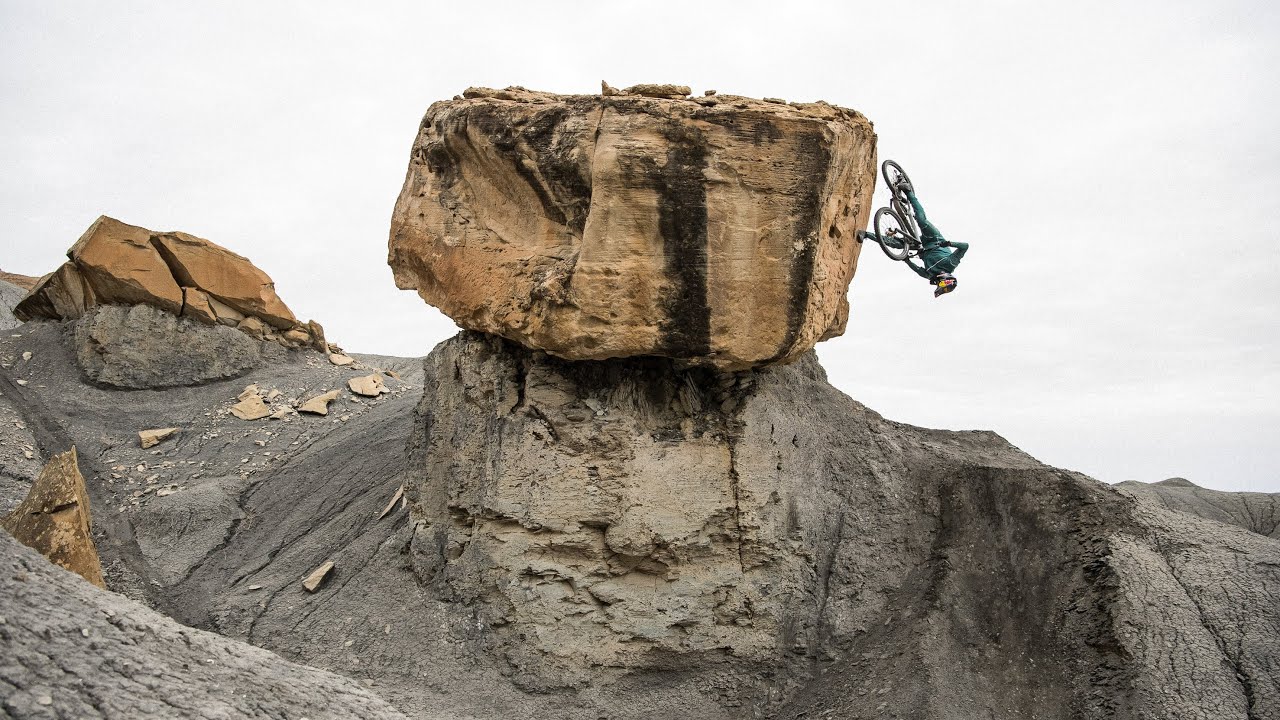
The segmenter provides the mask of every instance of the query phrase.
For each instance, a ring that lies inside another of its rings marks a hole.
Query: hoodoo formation
[[[565,96],[521,90],[469,89],[461,99],[433,104],[420,125],[404,186],[393,212],[389,259],[399,287],[414,290],[465,328],[490,333],[572,360],[658,355],[730,370],[794,361],[821,339],[843,333],[848,311],[846,293],[858,259],[856,232],[867,224],[875,178],[875,136],[870,122],[857,112],[823,103],[787,104],[733,96],[681,97],[677,86],[645,86],[630,94]]]
[[[1208,492],[1183,480],[1118,488],[1042,464],[992,432],[929,430],[887,420],[830,385],[812,346],[841,330],[874,180],[876,143],[869,121],[849,109],[716,95],[694,98],[680,85],[644,85],[585,97],[486,89],[433,105],[419,129],[392,225],[389,257],[397,279],[466,328],[421,359],[338,353],[280,303],[267,276],[238,255],[183,233],[155,233],[103,217],[18,306],[25,324],[0,334],[0,510],[48,556],[83,571],[95,542],[105,586],[151,608],[97,590],[0,537],[0,713],[21,717],[352,717],[727,720],[1039,718],[1043,720],[1280,719],[1280,547],[1276,495]],[[25,293],[0,277],[0,300]]]

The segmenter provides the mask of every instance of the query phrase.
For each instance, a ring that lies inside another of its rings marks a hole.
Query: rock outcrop
[[[33,289],[40,278],[11,273],[0,270],[0,281],[14,285],[21,288],[26,291]]]
[[[406,491],[417,518],[412,554],[417,572],[441,596],[469,605],[518,684],[529,689],[630,687],[642,677],[703,688],[718,718],[740,706],[766,717],[922,718],[1023,717],[1059,718],[1272,717],[1280,712],[1280,545],[1265,537],[1143,503],[1087,477],[1043,466],[993,434],[928,431],[886,421],[830,387],[812,354],[788,367],[737,374],[685,368],[657,358],[567,363],[492,337],[469,334],[440,345],[429,358]]]
[[[0,712],[14,718],[114,719],[119,718],[367,718],[373,720],[401,720],[406,717],[354,681],[335,674],[291,663],[265,650],[179,624],[124,597],[91,588],[0,533],[0,687]]]
[[[26,294],[27,290],[17,285],[0,279],[0,330],[7,330],[20,325],[21,321],[14,316],[12,310]]]
[[[218,325],[207,325],[186,317],[180,317],[148,304],[138,304],[133,306],[103,305],[90,308],[73,326],[77,361],[86,378],[99,385],[127,389],[152,389],[187,386],[239,377],[270,359],[279,360],[287,351],[277,344],[263,342],[235,328]]]
[[[75,447],[68,451],[55,456],[45,465],[32,485],[25,500],[0,521],[0,526],[20,542],[39,552],[52,562],[79,575],[99,587],[105,587],[98,552],[91,534],[92,516],[84,478],[80,472]]]
[[[275,292],[271,278],[245,258],[202,238],[179,232],[155,232],[104,216],[98,218],[68,252],[69,262],[40,279],[13,311],[20,320],[43,319],[76,320],[101,305],[148,306],[207,325],[219,324],[236,327],[259,340],[270,340],[290,348],[308,344],[325,352],[323,333],[315,323],[301,324]]]
[[[1252,492],[1224,492],[1201,487],[1183,478],[1172,478],[1152,484],[1133,481],[1122,482],[1117,486],[1137,495],[1154,500],[1173,510],[1189,513],[1204,518],[1238,526],[1267,537],[1280,540],[1280,494]]]
[[[643,85],[634,94],[563,96],[521,90],[470,89],[463,99],[434,103],[422,122],[392,220],[388,257],[399,287],[414,290],[465,328],[495,334],[569,360],[655,355],[732,370],[794,361],[821,339],[842,333],[848,312],[846,293],[859,255],[855,232],[867,225],[875,177],[876,147],[872,125],[859,113],[823,103],[782,104],[724,95],[683,100],[672,85],[648,92]]]

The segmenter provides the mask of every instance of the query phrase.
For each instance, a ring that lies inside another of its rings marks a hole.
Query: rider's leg
[[[884,244],[893,249],[901,249],[904,243],[899,239],[891,235],[882,239],[877,233],[870,231],[863,231],[862,236],[864,240],[873,240]]]
[[[907,197],[912,207],[917,219],[921,225],[928,223],[924,209],[914,192],[912,191],[907,193]]]
[[[931,235],[940,238],[942,237],[940,231],[931,223],[928,220],[922,205],[913,191],[907,194],[908,199],[913,209],[917,222],[920,226],[922,235]]]

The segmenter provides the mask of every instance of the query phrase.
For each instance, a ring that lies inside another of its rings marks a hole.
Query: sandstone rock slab
[[[876,148],[873,127],[861,114],[822,103],[782,105],[720,95],[713,104],[632,96],[561,96],[513,89],[503,91],[469,90],[466,99],[438,102],[428,110],[415,141],[406,180],[393,213],[388,256],[399,288],[414,290],[465,328],[496,334],[567,359],[597,359],[643,355],[667,356],[727,370],[794,361],[822,338],[842,333],[848,310],[845,297],[860,251],[854,234],[868,223],[875,177]]]
[[[130,225],[106,216],[100,216],[68,252],[71,261],[93,288],[98,302],[105,304],[149,304],[175,314],[181,311],[183,298],[181,290],[164,259],[151,241],[151,232],[144,228]]]
[[[328,414],[328,404],[342,395],[340,390],[333,390],[311,398],[305,401],[297,408],[298,412],[304,412],[324,416]]]
[[[323,331],[316,323],[301,324],[276,293],[271,278],[246,258],[203,238],[176,231],[158,233],[101,215],[68,251],[69,262],[39,280],[13,310],[16,317],[24,321],[34,319],[76,319],[99,305],[146,305],[206,323],[238,327],[252,336],[294,346],[312,344],[323,351]],[[294,333],[287,342],[280,333]]]
[[[386,386],[382,378],[381,373],[374,373],[367,376],[363,376],[349,379],[348,384],[349,389],[355,394],[367,397],[378,397],[383,394],[391,392]]]
[[[174,427],[162,428],[143,430],[139,432],[140,447],[144,449],[153,447],[161,442],[177,433],[181,429]]]
[[[91,534],[92,516],[84,479],[79,470],[75,447],[51,458],[41,471],[23,502],[0,521],[0,525],[20,542],[38,551],[53,563],[73,572],[99,587],[105,587],[97,549]]]
[[[248,259],[210,241],[183,232],[171,232],[153,235],[153,242],[179,283],[186,286],[197,287],[247,315],[255,316],[280,329],[289,329],[298,325],[297,319],[276,293],[271,278],[251,263]]]

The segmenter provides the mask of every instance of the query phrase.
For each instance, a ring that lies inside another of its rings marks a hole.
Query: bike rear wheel
[[[899,214],[889,207],[881,207],[875,214],[873,222],[877,239],[884,253],[891,259],[897,261],[905,260],[910,254],[915,237],[906,221],[901,218]],[[885,241],[890,238],[895,239],[902,244],[900,248],[895,248]]]

